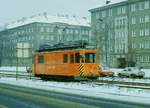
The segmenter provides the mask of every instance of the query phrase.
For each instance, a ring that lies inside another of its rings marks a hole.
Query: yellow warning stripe
[[[80,77],[84,77],[84,65],[83,64],[79,64],[78,68],[80,76]]]

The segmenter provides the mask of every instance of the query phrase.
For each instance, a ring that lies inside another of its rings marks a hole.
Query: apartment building
[[[73,17],[65,16],[49,16],[46,14],[38,14],[40,15],[35,15],[28,18],[22,18],[22,19],[11,23],[7,25],[5,29],[0,31],[0,44],[1,48],[0,53],[0,65],[7,66],[15,66],[17,62],[17,58],[16,60],[17,54],[17,43],[27,43],[30,45],[30,49],[31,53],[30,52],[30,57],[32,60],[32,55],[35,50],[42,44],[46,44],[53,45],[62,42],[72,41],[83,40],[89,41],[90,31],[90,25],[88,19],[84,18],[78,18],[74,16]],[[31,65],[31,60],[24,58],[18,58],[19,65],[26,66]]]
[[[150,68],[150,0],[125,0],[123,1],[118,3],[105,5],[105,6],[100,7],[89,10],[91,13],[91,18],[92,38],[92,42],[97,45],[97,46],[100,50],[100,60],[102,65],[107,65],[110,67],[119,67],[134,66],[138,66],[146,68]]]

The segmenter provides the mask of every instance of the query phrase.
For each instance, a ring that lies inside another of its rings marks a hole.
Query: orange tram
[[[89,48],[87,47],[87,43],[79,42],[81,43],[76,42],[75,44],[65,44],[61,43],[53,46],[44,45],[46,46],[42,47],[35,51],[33,61],[32,68],[32,72],[35,76],[40,77],[43,79],[63,80],[80,80],[97,79],[99,76],[98,67],[99,65],[98,50],[93,48]]]

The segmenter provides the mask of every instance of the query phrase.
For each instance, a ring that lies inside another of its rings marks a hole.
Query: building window
[[[144,4],[144,9],[149,9],[149,1],[145,1]]]
[[[140,23],[144,23],[149,22],[149,15],[144,16],[140,17]]]
[[[150,29],[148,28],[146,28],[145,31],[145,35],[148,36],[149,36],[150,32]]]
[[[109,9],[109,16],[112,16],[112,9]]]
[[[66,33],[67,34],[69,34],[69,30],[67,28]]]
[[[144,2],[139,2],[139,10],[144,10],[145,5]]]
[[[136,4],[131,4],[131,12],[135,12],[136,10]]]
[[[132,30],[132,37],[136,37],[136,34],[135,30]]]
[[[54,36],[50,36],[50,40],[54,40]]]
[[[124,7],[126,6],[122,7],[122,14],[125,14],[126,12],[126,7]]]
[[[149,15],[146,15],[145,18],[145,22],[149,22]]]
[[[46,32],[50,32],[50,28],[46,28]]]
[[[49,30],[50,32],[54,32],[54,28],[50,28]]]
[[[144,21],[145,17],[140,17],[140,23],[144,23]]]
[[[142,42],[140,44],[140,49],[143,49],[144,48],[144,44],[146,43]]]
[[[136,48],[136,44],[134,43],[132,43],[132,49],[135,49]]]
[[[99,19],[99,12],[96,12],[96,19]]]
[[[132,24],[136,24],[136,18],[134,17],[132,17],[132,21],[131,22]]]
[[[49,40],[49,36],[48,37],[47,35],[46,40]]]
[[[117,12],[118,15],[121,14],[121,8],[119,8],[118,7]]]
[[[88,30],[85,30],[85,34],[88,35],[89,34]]]
[[[70,29],[69,32],[71,34],[73,34],[73,29]]]
[[[103,30],[104,29],[106,25],[103,23],[102,26]]]
[[[147,41],[145,41],[145,49],[149,49],[149,42]]]
[[[42,26],[40,29],[40,32],[44,32],[44,28]]]
[[[140,36],[144,36],[144,30],[142,28],[140,31]]]
[[[140,56],[140,61],[143,62],[144,62],[144,57],[142,56]]]
[[[149,54],[148,56],[147,54],[145,61],[148,63],[150,60]]]
[[[102,17],[106,17],[106,11],[102,11]]]
[[[78,34],[80,32],[77,30],[75,30],[75,34]]]
[[[44,36],[42,34],[41,39],[42,40],[44,40]]]

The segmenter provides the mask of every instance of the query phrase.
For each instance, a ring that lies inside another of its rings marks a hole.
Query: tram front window
[[[95,63],[96,59],[96,57],[95,53],[88,53],[82,54],[76,53],[75,56],[75,62],[78,63]]]
[[[96,59],[95,53],[85,53],[85,63],[95,63]]]

